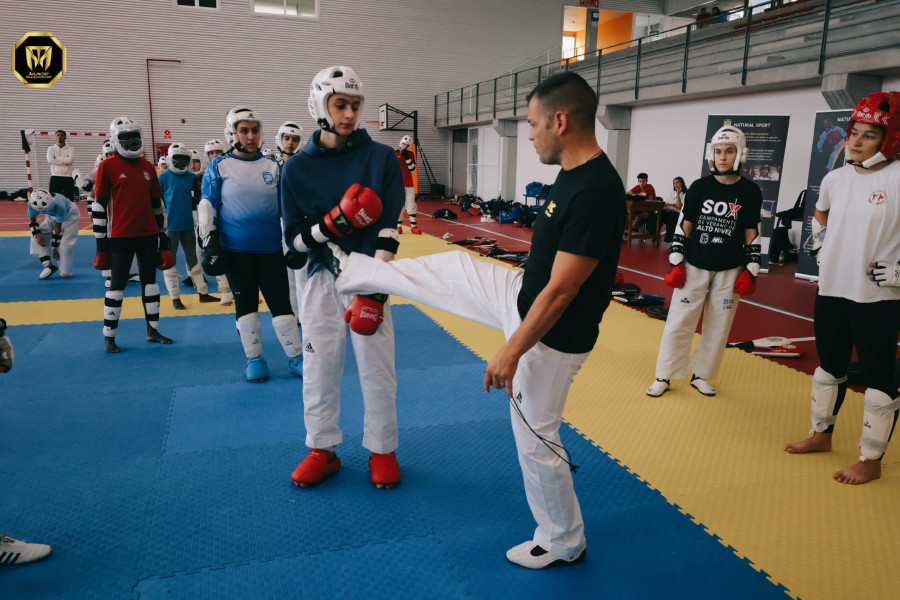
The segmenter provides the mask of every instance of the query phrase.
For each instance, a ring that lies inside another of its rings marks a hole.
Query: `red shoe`
[[[304,460],[296,467],[291,476],[293,482],[300,487],[314,487],[338,471],[341,465],[341,462],[334,452],[329,452],[324,450],[312,449]]]
[[[417,226],[413,226],[411,229],[411,233],[416,235],[420,235],[423,233],[422,232]]]
[[[403,232],[402,226],[400,225],[399,224],[397,228],[398,234],[402,234]]]
[[[393,487],[399,483],[401,479],[400,469],[394,452],[384,454],[372,453],[369,459],[369,466],[371,473],[370,480],[379,487],[386,488],[384,489]]]

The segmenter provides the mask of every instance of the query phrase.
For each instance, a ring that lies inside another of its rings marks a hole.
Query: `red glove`
[[[667,286],[674,288],[681,288],[684,286],[686,279],[686,272],[683,264],[672,266],[664,277],[664,281]]]
[[[382,214],[382,203],[379,197],[372,189],[364,187],[357,183],[352,185],[345,193],[340,201],[322,221],[326,229],[336,238],[343,237],[355,230],[362,229],[375,223]]]
[[[734,291],[743,296],[748,296],[753,294],[756,289],[755,277],[746,269],[739,274],[734,286]]]
[[[157,255],[157,268],[162,271],[167,270],[175,266],[175,257],[171,250],[160,250]]]
[[[369,296],[355,295],[344,314],[344,321],[350,324],[350,329],[357,334],[369,336],[374,334],[383,320],[384,304],[387,298],[385,294],[374,294]]]
[[[93,268],[99,270],[107,270],[111,269],[111,260],[109,252],[98,251],[95,256],[93,263]]]
[[[167,270],[175,266],[175,257],[172,248],[171,240],[166,233],[159,233],[159,242],[157,258],[157,268],[162,271]]]

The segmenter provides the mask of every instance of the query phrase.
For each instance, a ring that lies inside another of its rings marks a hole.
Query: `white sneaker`
[[[696,389],[702,394],[706,396],[711,397],[716,395],[716,391],[712,385],[706,380],[697,376],[698,375],[693,375],[691,380],[690,385]]]
[[[647,388],[646,393],[649,396],[654,397],[658,397],[670,389],[670,384],[669,380],[665,379],[661,379],[657,378],[651,386]]]
[[[528,541],[514,547],[507,551],[506,556],[509,561],[524,567],[532,569],[539,569],[552,568],[560,566],[566,566],[578,563],[584,560],[586,553],[586,549],[584,546],[578,551],[566,557],[559,556],[551,553],[544,549],[533,541]]]
[[[0,534],[0,565],[7,565],[22,564],[39,560],[44,558],[50,554],[52,548],[48,545],[22,542],[12,538],[7,534]]]

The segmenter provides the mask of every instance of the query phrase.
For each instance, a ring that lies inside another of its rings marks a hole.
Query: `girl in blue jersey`
[[[387,297],[338,294],[333,274],[327,268],[332,258],[322,231],[344,220],[352,222],[355,214],[364,224],[337,241],[348,252],[354,251],[390,260],[398,248],[396,222],[404,202],[404,183],[393,148],[374,142],[365,130],[358,128],[364,97],[359,77],[349,67],[337,66],[322,70],[312,81],[308,103],[311,114],[320,127],[299,153],[285,163],[281,189],[286,243],[291,250],[309,252],[308,277],[301,304],[301,319],[304,329],[304,370],[303,397],[307,444],[312,449],[290,477],[299,487],[312,487],[338,471],[340,460],[333,451],[343,438],[340,428],[340,388],[348,334],[354,350],[366,414],[362,445],[372,453],[369,460],[371,480],[378,488],[390,488],[400,482],[400,471],[394,452],[398,445],[393,327]],[[380,216],[367,203],[375,194]],[[365,326],[363,316],[376,316]]]
[[[261,326],[258,306],[260,290],[272,314],[273,328],[289,360],[289,368],[298,375],[302,375],[301,339],[295,316],[291,310],[281,232],[278,193],[280,166],[274,159],[262,156],[260,150],[263,140],[262,124],[257,112],[240,106],[229,111],[226,117],[225,137],[233,149],[210,162],[202,182],[202,198],[198,206],[198,225],[203,249],[226,264],[226,272],[236,306],[236,324],[247,359],[245,376],[248,381],[259,382],[268,379],[268,366],[262,355]]]
[[[74,249],[78,236],[78,229],[81,215],[77,205],[60,193],[51,195],[49,191],[40,189],[32,192],[27,210],[32,234],[30,246],[30,254],[38,256],[43,268],[39,276],[42,281],[58,270],[63,278],[71,278]],[[59,261],[59,269],[51,262],[50,253]],[[44,214],[43,222],[39,224],[36,217]]]

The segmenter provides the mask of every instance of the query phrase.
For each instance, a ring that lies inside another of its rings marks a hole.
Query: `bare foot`
[[[186,310],[186,307],[179,298],[173,298],[172,300],[174,309],[177,310]]]
[[[387,484],[375,484],[376,489],[391,489],[397,486],[399,484],[397,483],[391,483]]]
[[[67,279],[72,278],[73,276],[73,274],[62,274],[61,277]]]
[[[147,334],[146,341],[149,342],[159,343],[167,345],[173,343],[172,339],[166,337],[161,334],[156,330],[149,329]]]
[[[201,303],[218,302],[220,301],[220,299],[211,295],[207,294],[199,294],[199,300]]]
[[[794,454],[801,454],[817,452],[827,452],[831,451],[832,445],[832,439],[833,433],[815,432],[811,437],[801,441],[787,444],[784,448],[786,452]]]
[[[881,474],[881,462],[878,460],[868,460],[866,461],[859,461],[855,464],[834,474],[833,477],[836,481],[847,484],[854,485],[862,484],[880,478]]]
[[[116,344],[114,337],[105,337],[105,353],[119,353],[120,351],[119,347]]]
[[[232,301],[222,302],[220,300],[220,304],[223,306],[230,306],[234,303]]]

